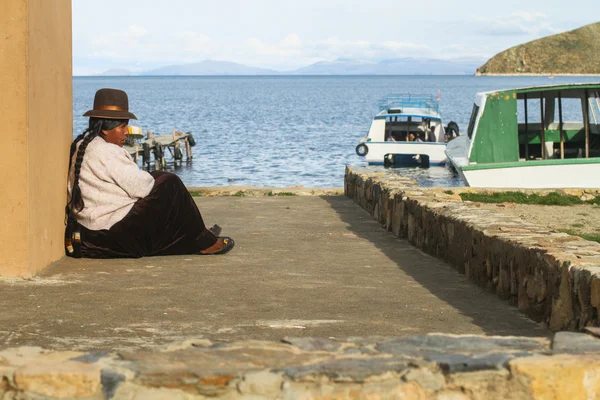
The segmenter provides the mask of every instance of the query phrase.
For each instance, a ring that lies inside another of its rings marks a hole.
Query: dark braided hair
[[[67,215],[72,207],[79,212],[84,208],[84,203],[79,185],[80,172],[85,152],[88,145],[95,137],[103,135],[102,130],[108,131],[128,122],[128,120],[118,119],[112,119],[91,117],[89,120],[89,127],[72,142],[70,150],[70,162],[72,162],[73,156],[77,151],[74,168],[74,179],[70,201],[67,205]],[[77,144],[81,142],[78,149]]]

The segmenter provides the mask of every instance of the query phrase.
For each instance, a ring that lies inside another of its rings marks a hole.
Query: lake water
[[[130,123],[160,134],[170,133],[174,129],[193,133],[197,143],[192,161],[179,167],[170,163],[168,168],[179,175],[187,186],[252,185],[256,186],[285,187],[300,185],[307,187],[342,187],[345,165],[367,165],[355,152],[355,146],[368,131],[373,115],[377,113],[377,101],[389,94],[404,93],[436,95],[440,91],[440,112],[446,125],[452,119],[459,124],[461,131],[466,130],[475,94],[482,91],[525,86],[597,81],[597,77],[500,77],[444,76],[279,76],[275,77],[74,77],[73,82],[74,137],[87,127],[87,119],[80,116],[92,107],[94,94],[97,89],[108,87],[125,90],[129,94],[130,110],[140,119]],[[428,169],[412,168],[395,168],[394,172],[411,177],[428,186],[462,186],[459,178],[446,167],[433,167]]]

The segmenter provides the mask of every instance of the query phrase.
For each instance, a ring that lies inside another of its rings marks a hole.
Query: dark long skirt
[[[136,258],[146,256],[154,256],[184,254],[197,254],[215,244],[217,239],[206,227],[202,218],[201,214],[188,190],[177,176],[171,173],[157,171],[152,173],[155,183],[149,195],[144,198],[138,200],[128,214],[120,221],[107,230],[89,230],[81,225],[81,256],[87,258]]]

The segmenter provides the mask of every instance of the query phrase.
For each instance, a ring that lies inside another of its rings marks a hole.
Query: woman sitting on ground
[[[224,254],[233,248],[235,242],[229,237],[217,237],[221,228],[215,227],[208,231],[193,199],[180,179],[174,174],[156,171],[151,173],[140,170],[127,151],[122,148],[126,138],[129,119],[137,119],[128,109],[128,97],[124,91],[113,89],[101,89],[96,92],[93,109],[83,115],[90,117],[89,128],[75,139],[71,146],[65,243],[66,254],[71,257],[104,258],[136,257],[183,254]]]

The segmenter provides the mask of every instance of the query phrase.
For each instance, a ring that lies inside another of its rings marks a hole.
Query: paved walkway
[[[475,286],[444,263],[420,251],[386,231],[362,209],[345,197],[290,197],[200,197],[197,201],[208,225],[221,224],[224,234],[236,238],[236,249],[224,256],[185,256],[108,260],[83,260],[63,259],[32,280],[0,280],[0,348],[33,345],[56,349],[90,350],[95,349],[131,349],[148,348],[183,339],[204,337],[215,342],[249,339],[277,340],[286,336],[350,337],[357,336],[402,336],[433,332],[503,335],[548,336],[548,331],[519,314],[517,310],[495,296]]]

